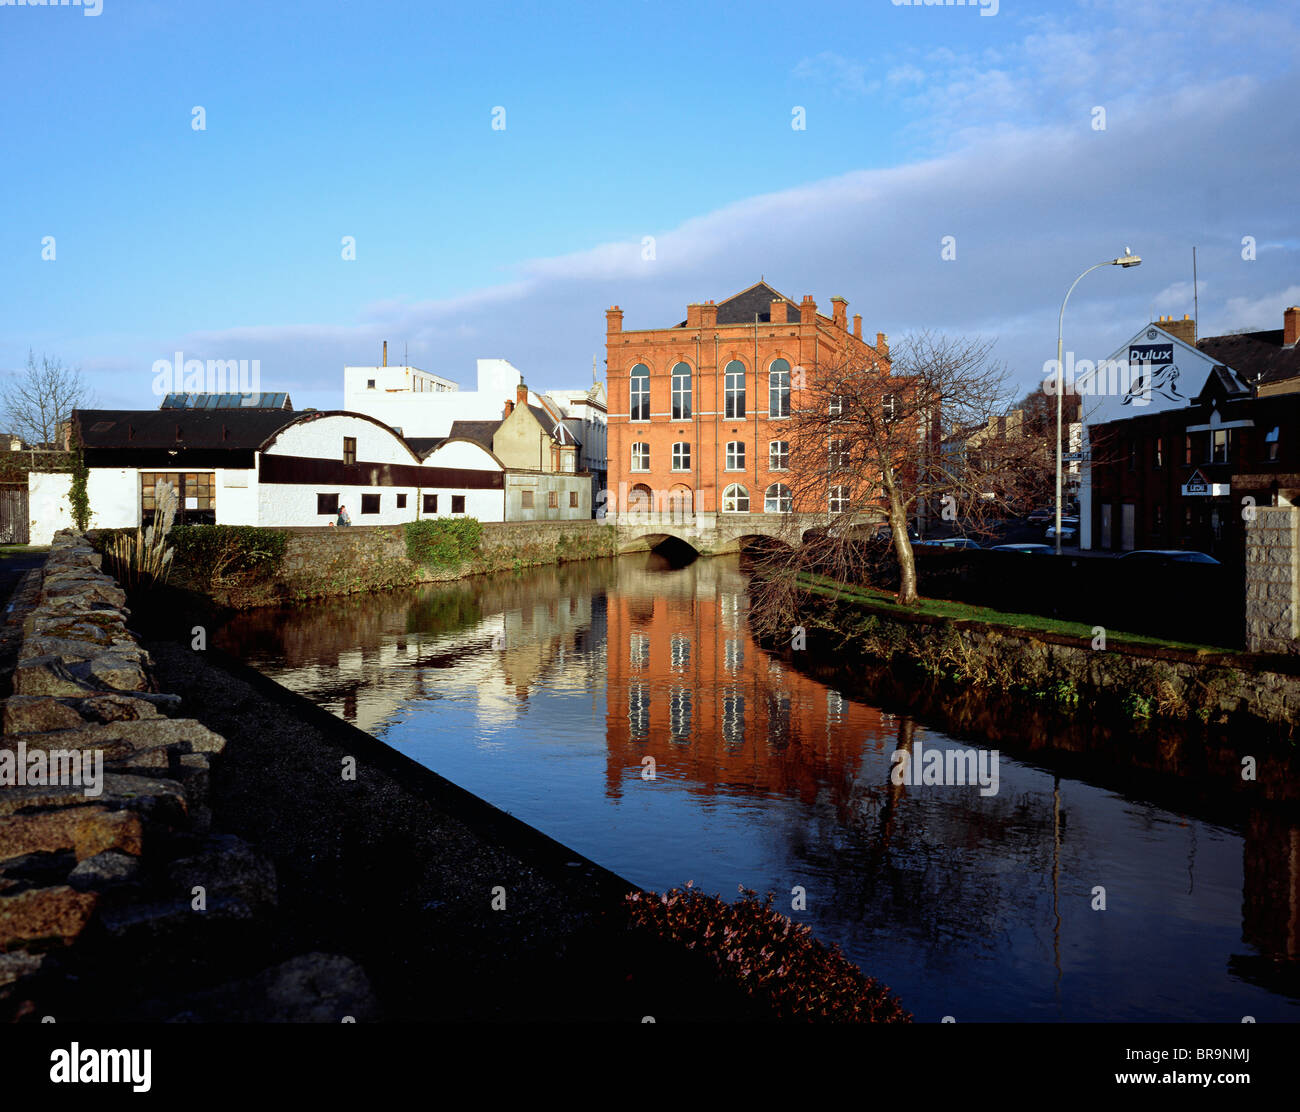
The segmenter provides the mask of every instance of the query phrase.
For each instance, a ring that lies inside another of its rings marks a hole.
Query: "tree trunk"
[[[891,467],[885,467],[882,471],[882,480],[888,502],[891,531],[900,574],[900,585],[897,597],[898,602],[908,605],[918,602],[917,583],[914,555],[908,531],[906,510]]]

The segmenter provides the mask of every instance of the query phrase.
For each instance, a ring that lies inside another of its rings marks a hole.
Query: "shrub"
[[[133,536],[128,532],[117,533],[105,548],[105,560],[110,571],[124,587],[133,588],[165,583],[174,557],[174,549],[167,545],[168,536],[178,505],[177,491],[172,484],[164,482],[157,485],[157,509],[155,522],[142,531],[138,527]]]
[[[184,566],[188,574],[201,582],[214,583],[233,575],[252,572],[271,574],[278,570],[285,553],[287,536],[283,531],[253,526],[219,525],[177,526],[171,534],[179,565]]]
[[[427,519],[404,524],[407,555],[414,564],[435,567],[452,567],[472,558],[479,552],[482,533],[482,524],[475,518],[455,518],[451,519]]]
[[[741,899],[732,904],[696,890],[689,885],[663,894],[632,892],[624,901],[631,925],[692,950],[700,950],[707,956],[720,980],[738,987],[774,1019],[849,1022],[911,1022],[911,1018],[887,987],[864,975],[836,946],[825,946],[814,938],[808,927],[796,924],[772,908],[771,892],[761,903],[753,891],[741,888]]]

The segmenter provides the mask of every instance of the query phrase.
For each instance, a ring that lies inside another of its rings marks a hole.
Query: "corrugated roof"
[[[292,405],[288,394],[284,392],[266,393],[216,393],[168,394],[161,403],[160,409],[223,409],[292,410]]]

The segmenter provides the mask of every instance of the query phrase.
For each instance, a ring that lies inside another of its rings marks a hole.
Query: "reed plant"
[[[178,506],[178,495],[174,484],[160,481],[155,488],[156,511],[153,523],[143,529],[137,528],[134,536],[124,533],[113,538],[106,550],[111,571],[122,585],[129,589],[164,585],[171,569],[175,550],[167,543]]]

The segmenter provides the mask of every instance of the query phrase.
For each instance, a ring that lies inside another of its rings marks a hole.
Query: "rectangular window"
[[[686,442],[678,442],[672,446],[672,471],[689,471],[691,467],[691,445]]]
[[[1234,429],[1214,429],[1211,434],[1211,451],[1210,462],[1225,463],[1231,459],[1232,434]]]
[[[157,484],[166,482],[174,488],[177,498],[177,506],[174,521],[176,525],[197,524],[215,524],[215,473],[143,472],[140,474],[142,523],[146,526],[152,524],[157,508]]]
[[[833,416],[842,416],[844,413],[844,397],[841,395],[832,395],[829,400],[828,405],[828,415]]]
[[[407,505],[407,495],[403,493],[396,495],[396,505],[398,509],[404,509]]]
[[[339,507],[339,494],[335,493],[331,494],[327,494],[317,493],[317,515],[328,515],[337,516]]]
[[[848,491],[847,487],[840,485],[830,487],[828,502],[830,513],[842,513],[847,512],[849,505]]]
[[[548,491],[548,508],[558,508],[558,492],[554,491]]]
[[[1265,435],[1266,453],[1266,458],[1270,461],[1277,461],[1279,458],[1280,426],[1275,426]]]
[[[372,390],[376,388],[376,379],[367,379],[367,389],[372,389]]]
[[[650,471],[650,449],[648,443],[638,442],[631,445],[631,470],[638,472]]]
[[[769,372],[769,418],[782,418],[790,416],[790,372],[786,370],[784,361],[780,361],[781,365],[776,367]]]
[[[848,468],[850,464],[850,456],[847,439],[836,438],[829,441],[829,467],[833,470],[842,470]]]
[[[681,370],[675,369],[672,378],[671,412],[673,420],[686,420],[692,417],[692,378],[689,368],[686,364],[677,364]]]
[[[454,514],[465,514],[465,495],[451,495],[451,512]]]
[[[380,513],[380,495],[376,493],[374,494],[361,494],[361,514],[366,515],[372,515]]]
[[[781,440],[769,442],[769,471],[784,471],[788,469],[789,463],[789,442]]]
[[[726,419],[744,419],[746,414],[746,394],[745,371],[742,364],[734,361],[729,364],[724,380],[724,415]]]
[[[532,509],[534,506],[534,492],[531,490],[523,490],[521,493],[521,508],[526,509]]]
[[[650,419],[649,398],[649,375],[648,368],[640,364],[633,370],[630,380],[630,421],[646,421]]]
[[[569,508],[577,508],[579,504],[577,491],[569,491]]]
[[[898,409],[897,396],[891,393],[883,395],[882,404],[882,412],[883,420],[887,422],[893,421],[897,415]]]
[[[436,514],[438,509],[438,495],[434,494],[423,494],[423,512],[426,513]]]
[[[1155,441],[1154,458],[1154,465],[1157,470],[1163,467],[1163,438],[1157,437]]]
[[[726,444],[726,471],[743,471],[745,467],[745,442],[733,441]]]
[[[356,439],[352,437],[343,437],[343,462],[346,464],[356,464]]]

